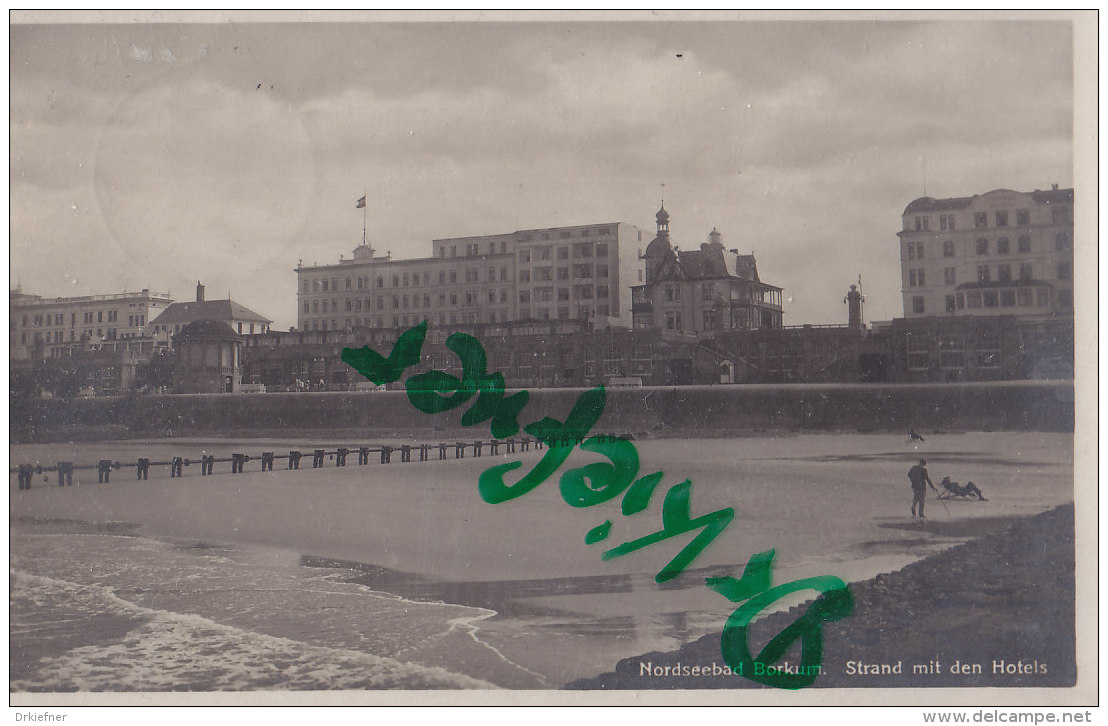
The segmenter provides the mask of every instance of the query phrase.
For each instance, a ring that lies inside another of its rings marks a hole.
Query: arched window
[[[1009,247],[1009,241],[1007,237],[1002,237],[997,240],[996,248],[997,254],[1008,254],[1010,250]]]
[[[976,240],[976,254],[981,255],[988,255],[988,243],[986,238],[980,238]]]
[[[954,245],[953,241],[949,240],[943,242],[943,257],[954,257]]]
[[[1066,251],[1070,250],[1070,244],[1068,236],[1064,234],[1058,234],[1056,237],[1056,251]]]

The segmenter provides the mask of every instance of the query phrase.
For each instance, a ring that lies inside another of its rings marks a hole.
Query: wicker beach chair
[[[960,499],[971,501],[987,501],[980,489],[971,481],[964,485],[958,483],[953,481],[948,476],[943,478],[941,484],[943,491],[938,494],[938,498],[943,500]]]

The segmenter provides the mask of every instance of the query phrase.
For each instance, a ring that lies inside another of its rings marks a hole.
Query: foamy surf
[[[494,682],[456,673],[444,653],[458,654],[459,641],[471,642],[470,650],[489,651],[474,633],[458,632],[459,622],[476,623],[495,614],[488,611],[440,603],[419,603],[340,582],[303,568],[239,563],[224,550],[187,547],[133,537],[15,533],[21,554],[13,557],[10,578],[11,691],[228,691],[271,689],[464,689],[497,687]],[[424,647],[438,639],[439,649]]]
[[[11,691],[239,691],[272,689],[309,690],[356,690],[402,688],[431,689],[493,688],[493,684],[438,668],[426,667],[355,651],[318,646],[223,625],[201,616],[140,607],[120,598],[103,586],[87,586],[18,571],[12,573],[12,639],[34,634],[21,627],[19,613],[59,605],[78,610],[79,617],[66,620],[74,627],[95,628],[98,618],[130,618],[136,625],[122,634],[108,635],[113,640],[71,649],[55,656],[42,659],[9,682]]]

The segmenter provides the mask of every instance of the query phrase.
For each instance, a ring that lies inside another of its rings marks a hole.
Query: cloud
[[[107,292],[124,283],[189,290],[198,276],[286,326],[295,320],[295,260],[333,262],[361,241],[363,216],[353,201],[367,193],[367,234],[377,248],[403,258],[429,255],[431,238],[603,221],[626,221],[652,229],[662,182],[676,240],[692,249],[716,226],[729,247],[756,251],[763,280],[787,288],[789,324],[843,322],[841,296],[860,271],[867,282],[867,318],[900,315],[899,268],[895,236],[903,206],[922,193],[924,157],[931,196],[960,196],[1002,187],[1025,189],[1072,183],[1072,42],[1068,23],[1031,22],[637,23],[550,23],[530,23],[13,26],[11,34],[12,268],[47,294],[74,287],[68,276],[79,270],[84,293]],[[40,252],[73,264],[64,274],[36,257]]]

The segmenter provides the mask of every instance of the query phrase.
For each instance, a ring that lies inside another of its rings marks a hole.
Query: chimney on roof
[[[196,302],[203,302],[205,299],[205,288],[198,279],[196,289]]]
[[[1057,183],[1053,183],[1055,184],[1052,184],[1052,190],[1058,190],[1059,186]]]

